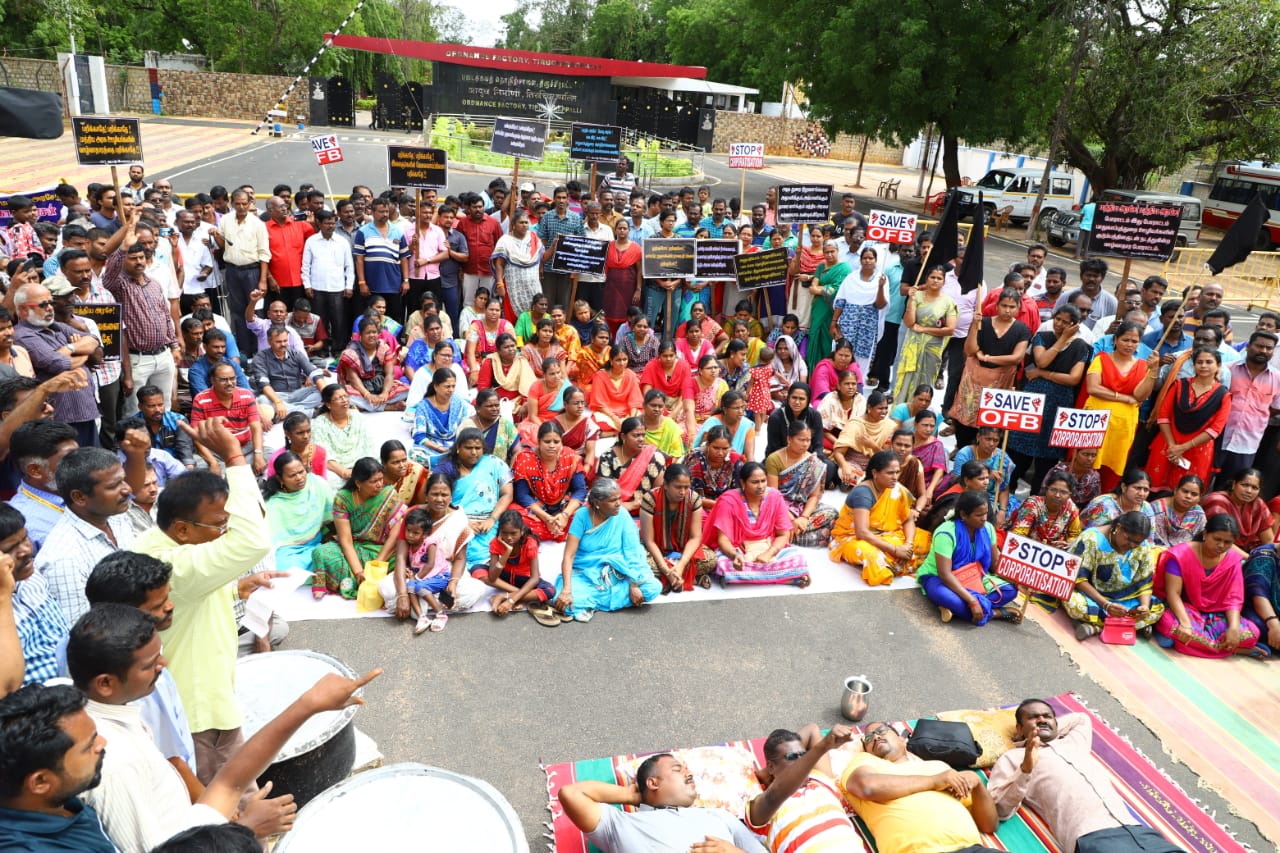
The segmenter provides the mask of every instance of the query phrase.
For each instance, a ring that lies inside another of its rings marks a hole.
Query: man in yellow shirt
[[[198,777],[206,785],[242,743],[240,710],[235,696],[234,679],[238,634],[233,605],[237,592],[237,579],[251,570],[270,550],[271,537],[262,497],[238,442],[218,417],[187,428],[195,440],[224,459],[226,480],[206,471],[188,472],[171,481],[157,501],[157,525],[136,539],[132,549],[171,565],[171,597],[176,607],[173,625],[162,633],[164,651],[186,711],[195,746]],[[277,574],[266,572],[252,576],[261,584]]]
[[[942,761],[925,761],[906,751],[907,740],[888,723],[871,723],[863,733],[863,752],[852,757],[841,775],[841,788],[848,803],[870,829],[880,853],[955,853],[985,850],[980,833],[994,833],[999,825],[995,804],[980,778],[972,771],[956,771]]]

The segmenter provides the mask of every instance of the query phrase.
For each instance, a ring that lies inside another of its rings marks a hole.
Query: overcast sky
[[[503,29],[500,20],[501,16],[516,9],[516,0],[488,0],[480,3],[461,0],[446,0],[447,4],[458,8],[467,19],[469,31],[471,36],[470,43],[481,46],[492,46],[502,33]]]

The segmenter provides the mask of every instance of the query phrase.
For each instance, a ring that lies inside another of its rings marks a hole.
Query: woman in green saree
[[[363,581],[365,564],[372,559],[392,563],[403,519],[408,509],[392,486],[386,485],[382,466],[373,457],[365,457],[355,461],[350,478],[334,499],[333,512],[336,540],[319,546],[313,554],[313,596],[318,600],[333,591],[348,599],[355,599],[359,584]]]
[[[816,370],[818,363],[829,356],[832,350],[833,338],[831,329],[834,312],[833,301],[841,284],[852,270],[848,263],[839,261],[839,246],[834,240],[827,240],[823,245],[824,260],[811,275],[796,275],[797,282],[807,286],[813,297],[810,319],[809,339],[806,357],[810,375]]]

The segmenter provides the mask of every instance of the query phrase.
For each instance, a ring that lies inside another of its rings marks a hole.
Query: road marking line
[[[253,148],[237,151],[223,157],[207,162],[199,163],[183,170],[169,174],[168,177],[175,178],[208,166],[211,166],[240,156],[257,152],[273,144],[272,142],[267,142]]]

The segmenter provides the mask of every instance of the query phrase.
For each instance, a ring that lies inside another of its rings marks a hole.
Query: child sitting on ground
[[[771,384],[774,373],[773,362],[776,354],[770,347],[764,347],[760,354],[760,366],[751,367],[747,391],[747,408],[752,413],[757,431],[764,429],[768,416],[772,413],[774,405],[771,395]]]
[[[543,604],[555,598],[554,586],[540,577],[538,554],[539,542],[531,534],[521,514],[517,510],[510,509],[503,512],[498,521],[498,534],[490,543],[490,562],[488,566],[478,566],[471,569],[471,575],[499,591],[490,599],[494,614],[501,617],[515,610],[524,610],[527,604]]]
[[[428,540],[427,534],[432,525],[430,516],[421,507],[408,511],[403,524],[403,537],[397,544],[396,566],[405,566],[405,589],[410,597],[410,606],[417,618],[413,634],[419,635],[425,631],[440,632],[449,619],[445,607],[436,596],[447,589],[451,574],[449,555],[439,555],[436,544]],[[429,610],[422,609],[422,600],[426,600]]]

